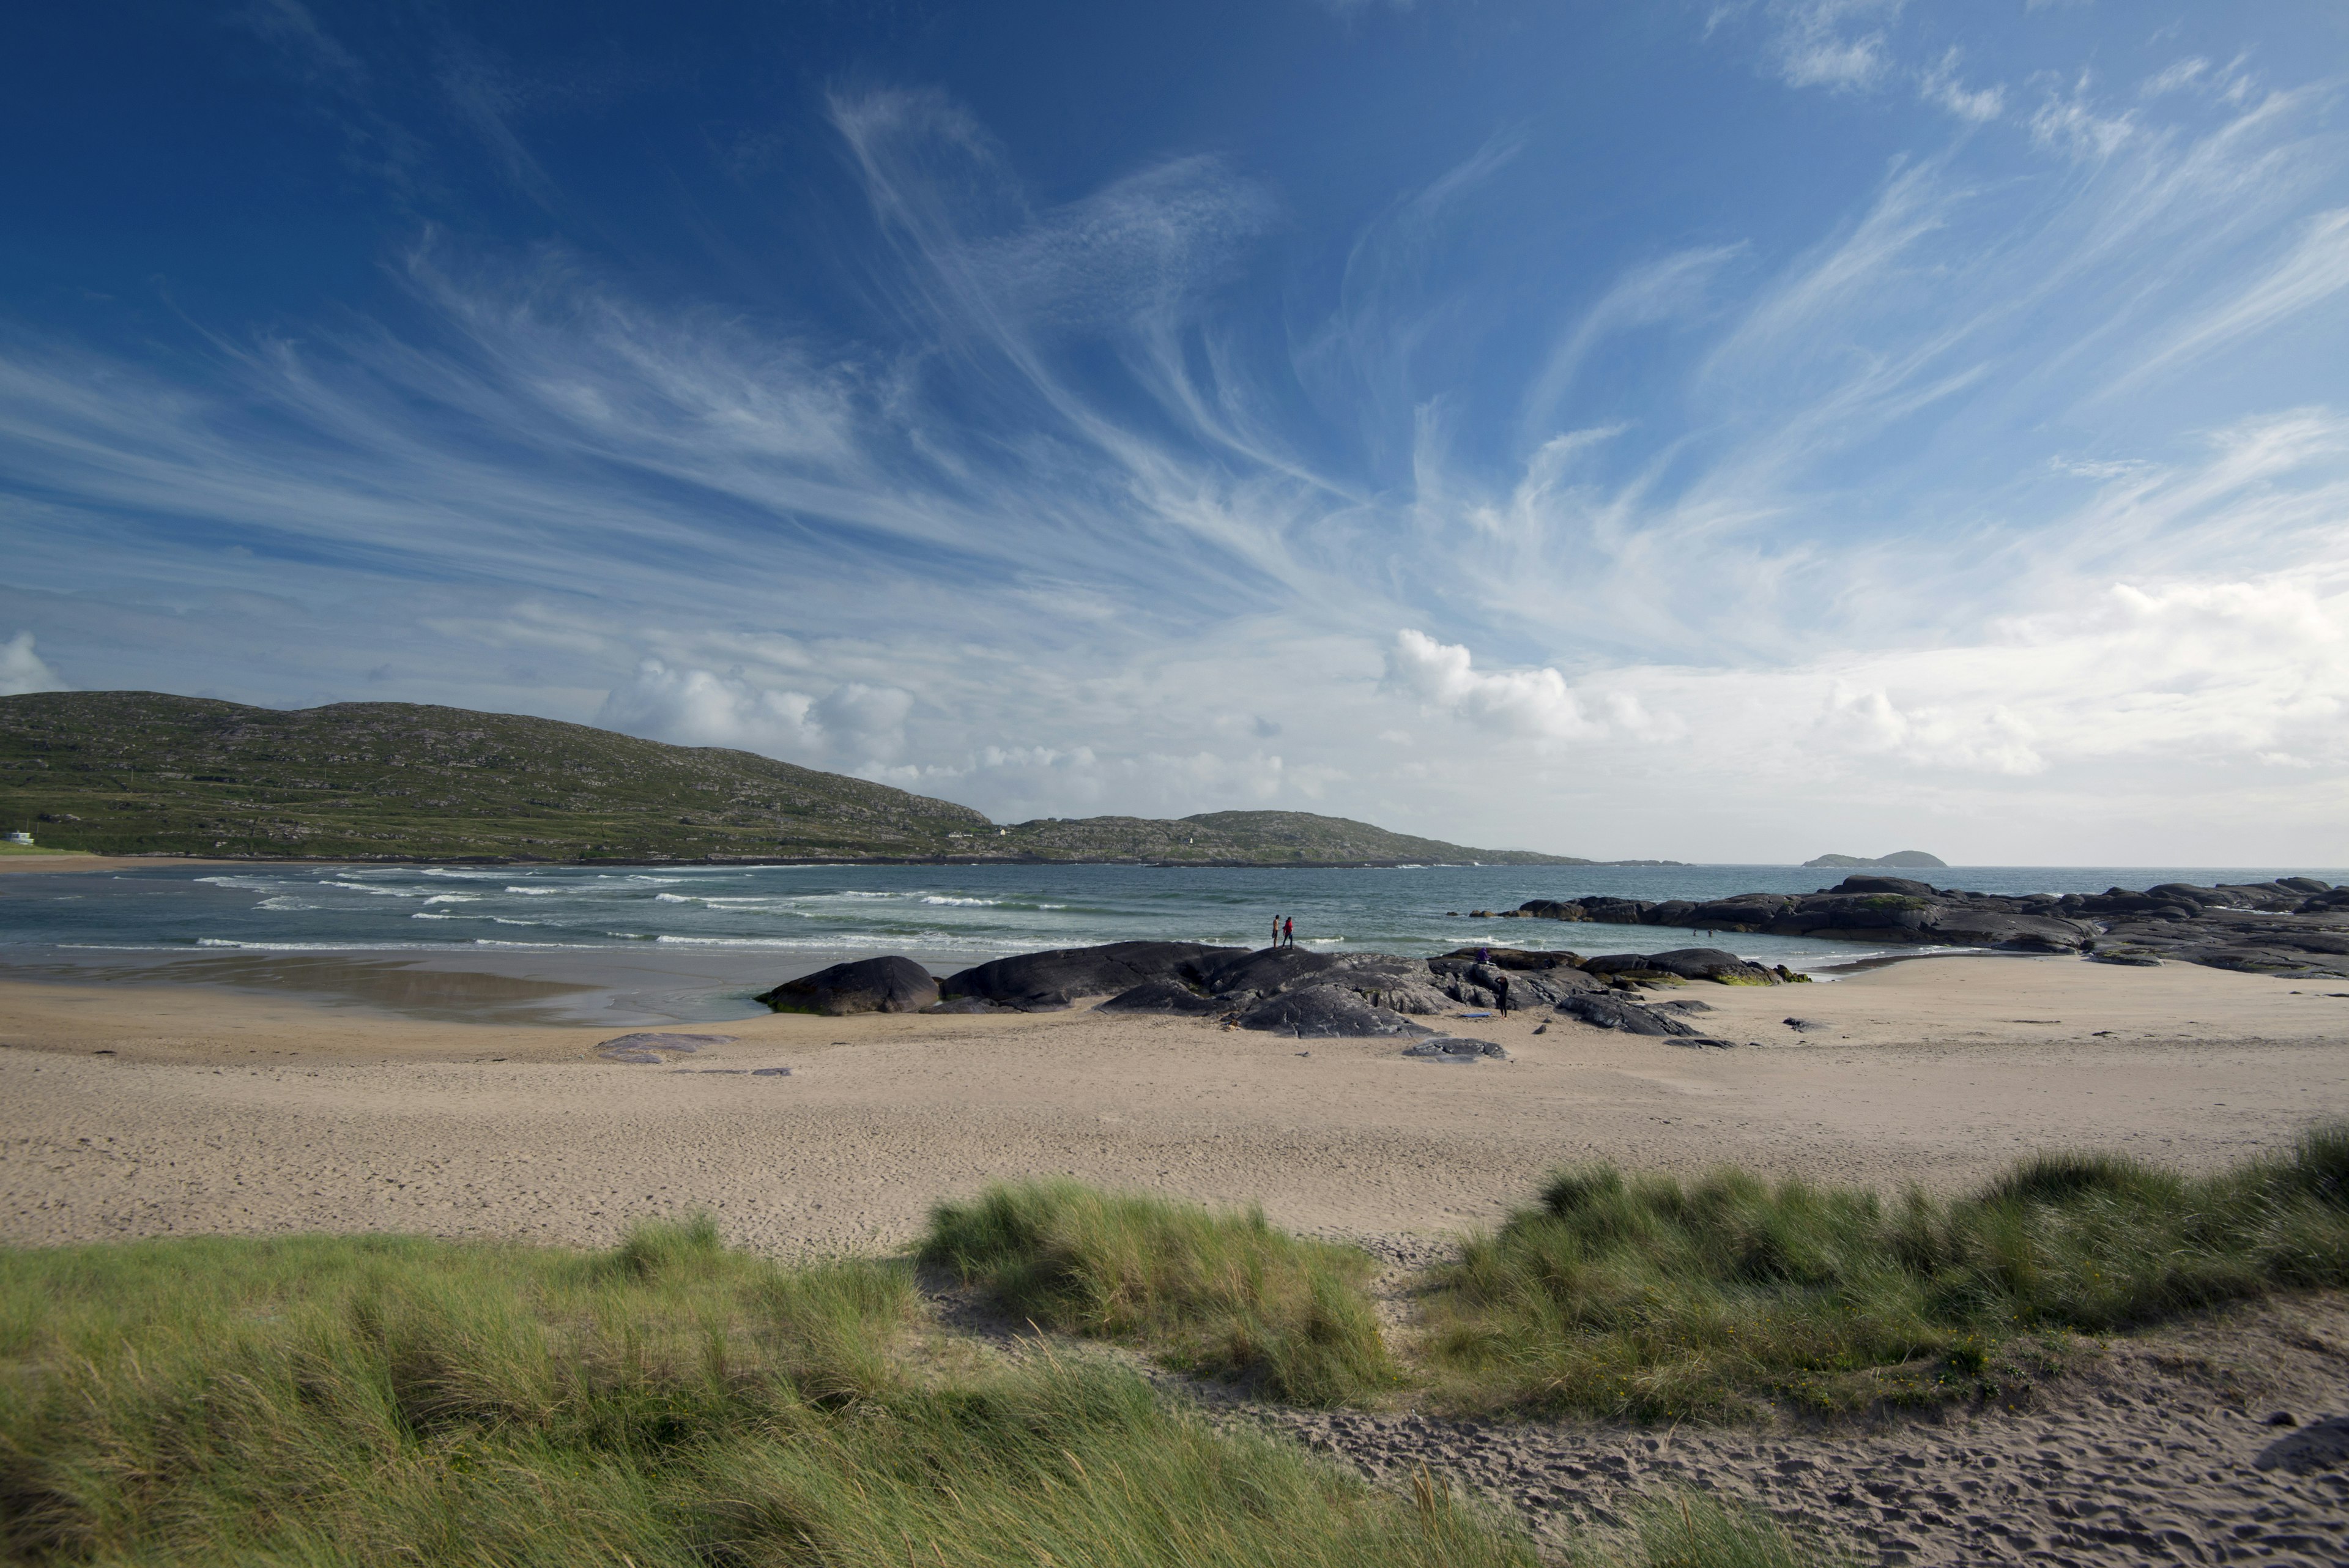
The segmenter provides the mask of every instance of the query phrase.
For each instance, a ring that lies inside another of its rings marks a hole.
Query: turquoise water
[[[29,952],[495,953],[515,957],[616,950],[762,955],[778,976],[849,955],[899,952],[947,969],[1018,951],[1139,938],[1264,946],[1275,917],[1293,918],[1299,942],[1327,949],[1426,954],[1472,943],[1572,949],[1584,952],[1654,950],[1710,940],[1749,958],[1801,968],[1854,961],[1875,950],[1855,944],[1636,927],[1468,919],[1468,911],[1599,892],[1650,899],[1713,898],[1743,891],[1810,891],[1836,884],[1843,873],[1771,866],[1615,867],[1423,867],[1384,870],[1167,869],[1121,866],[511,867],[165,865],[117,873],[0,877],[0,950]],[[2248,881],[2296,874],[2342,881],[2349,871],[2287,867],[1965,867],[1930,873],[1935,885],[2002,893],[2092,891],[2173,881]]]

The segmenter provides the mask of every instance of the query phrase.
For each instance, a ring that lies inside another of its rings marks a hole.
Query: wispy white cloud
[[[829,107],[874,224],[857,263],[878,317],[861,329],[646,297],[612,273],[554,246],[524,254],[428,234],[399,265],[396,310],[210,340],[202,375],[134,365],[55,337],[0,341],[0,443],[16,495],[0,503],[27,580],[72,581],[63,545],[124,563],[104,602],[0,584],[0,612],[86,684],[85,647],[207,648],[223,685],[295,701],[347,691],[551,711],[688,743],[743,746],[968,800],[1001,816],[1302,802],[1469,839],[1612,852],[1735,853],[1731,815],[1777,849],[1831,817],[1822,797],[1934,812],[1982,841],[2085,800],[2150,843],[2207,798],[2145,782],[2173,763],[2259,771],[2264,821],[2316,822],[2342,772],[2349,421],[2311,372],[2349,266],[2341,155],[2315,89],[2230,104],[2204,79],[2114,107],[2068,75],[2020,136],[1954,128],[1909,90],[1971,124],[2008,112],[1980,55],[1903,62],[1894,6],[1821,5],[1756,11],[1785,47],[1816,43],[1810,86],[1901,86],[1864,109],[1935,129],[1804,231],[1765,239],[1677,221],[1631,265],[1576,254],[1520,287],[1458,269],[1456,248],[1554,200],[1527,172],[1530,130],[1499,133],[1400,193],[1319,273],[1284,276],[1278,324],[1243,331],[1228,296],[1294,214],[1229,157],[1167,155],[1064,200],[1040,201],[968,110],[933,92],[842,94]],[[2271,401],[2215,405],[2143,375],[2150,365],[2260,365]],[[1480,385],[1456,367],[1498,341],[1520,379]],[[274,650],[307,638],[323,668],[289,672]]]
[[[2349,285],[2349,207],[2321,213],[2310,220],[2295,244],[2267,272],[2239,293],[2182,324],[2137,370],[2140,375],[2178,366],[2226,348],[2236,347],[2287,319],[2324,303]]]
[[[1958,75],[1961,53],[1953,46],[1920,77],[1920,96],[1963,120],[1983,124],[1999,119],[2005,110],[2005,91],[1998,85],[1969,89]]]
[[[1785,80],[1793,88],[1819,87],[1847,90],[1873,88],[1890,72],[1892,61],[1882,23],[1899,16],[1903,0],[1772,0],[1766,11],[1777,28],[1774,47],[1775,64]]]
[[[2051,86],[2029,122],[2033,137],[2042,145],[2085,161],[2109,159],[2140,132],[2135,110],[2101,111],[2093,97],[2093,83],[2089,74],[2084,73],[2067,87]]]

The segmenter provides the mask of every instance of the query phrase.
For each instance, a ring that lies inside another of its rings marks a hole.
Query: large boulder
[[[1586,960],[1585,970],[1591,974],[1665,975],[1689,980],[1706,980],[1726,984],[1764,985],[1778,983],[1771,971],[1719,949],[1693,948],[1643,954],[1606,955]]]
[[[777,1012],[843,1015],[854,1013],[917,1012],[939,1002],[939,983],[925,967],[905,957],[889,956],[835,965],[783,984],[757,998]]]
[[[1203,961],[1242,954],[1242,950],[1195,943],[1130,941],[1012,956],[966,969],[940,982],[939,992],[947,999],[970,999],[1017,1011],[1036,1012],[1066,1009],[1079,997],[1117,995],[1152,980],[1197,980]]]
[[[1753,893],[1711,900],[1695,906],[1678,921],[1683,928],[1711,931],[1730,930],[1744,931],[1760,929],[1798,900],[1792,895]]]
[[[1243,1028],[1299,1038],[1360,1038],[1428,1034],[1433,1032],[1393,1011],[1375,1006],[1356,992],[1338,984],[1309,984],[1264,999],[1242,1012],[1237,1022]]]

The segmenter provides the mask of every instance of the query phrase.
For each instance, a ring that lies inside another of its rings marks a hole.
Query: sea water
[[[1746,891],[1809,892],[1834,886],[1847,873],[1779,866],[1555,867],[1424,866],[1388,869],[1173,868],[1109,865],[484,867],[259,864],[235,867],[165,865],[70,876],[16,873],[0,878],[0,958],[100,952],[543,952],[675,950],[757,955],[778,981],[845,956],[901,953],[946,970],[1014,952],[1131,940],[1182,940],[1246,947],[1268,945],[1276,919],[1293,920],[1299,944],[1324,950],[1429,954],[1483,944],[1617,953],[1713,944],[1761,962],[1814,970],[1882,955],[1865,944],[1664,928],[1473,918],[1473,911],[1588,894],[1701,900]],[[2285,874],[2344,879],[2349,873],[2302,868],[1958,867],[1924,874],[1937,886],[2005,894],[2085,892],[2174,881],[2257,881]]]

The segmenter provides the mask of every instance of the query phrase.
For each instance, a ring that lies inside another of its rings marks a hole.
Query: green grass
[[[1526,1540],[1437,1490],[1387,1496],[1284,1442],[1217,1431],[1128,1372],[1042,1360],[1023,1372],[914,1376],[900,1344],[919,1314],[908,1266],[870,1262],[787,1269],[721,1249],[711,1225],[647,1227],[606,1254],[392,1238],[171,1241],[0,1253],[0,1561],[30,1564],[425,1564],[754,1568],[760,1565],[1533,1565]]]
[[[1361,1288],[1374,1262],[1358,1249],[1297,1239],[1268,1226],[1260,1211],[1217,1215],[1199,1207],[1142,1195],[1107,1194],[1064,1181],[996,1186],[971,1203],[935,1208],[920,1255],[988,1290],[1005,1308],[1046,1327],[1143,1345],[1178,1368],[1246,1380],[1274,1397],[1315,1407],[1365,1402],[1401,1381]]]
[[[1427,1298],[1425,1355],[1440,1397],[1456,1407],[1619,1415],[1654,1419],[1737,1417],[1772,1398],[1827,1410],[2015,1393],[2062,1359],[2070,1335],[2140,1327],[2179,1314],[2286,1288],[2349,1284],[2349,1125],[2312,1130],[2291,1153],[2191,1179],[2106,1155],[2045,1156],[2024,1161],[1976,1194],[1939,1201],[1914,1189],[1889,1204],[1871,1191],[1788,1181],[1772,1185],[1732,1169],[1691,1183],[1595,1166],[1557,1174],[1537,1207],[1517,1211],[1495,1234],[1472,1239]]]

